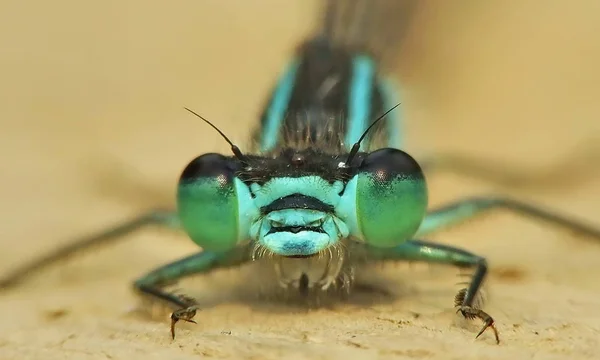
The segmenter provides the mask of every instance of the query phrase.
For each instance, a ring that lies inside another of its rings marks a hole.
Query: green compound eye
[[[400,150],[390,148],[386,148],[372,152],[365,157],[359,169],[356,181],[356,224],[365,242],[375,247],[391,247],[401,243],[414,235],[418,229],[427,211],[428,196],[426,184],[423,173],[419,165],[411,156]]]
[[[177,199],[178,212],[183,227],[192,240],[204,249],[211,251],[225,251],[234,247],[240,240],[240,225],[238,207],[238,196],[235,183],[235,173],[239,165],[238,161],[218,154],[210,153],[199,156],[195,159],[184,169],[179,181]]]

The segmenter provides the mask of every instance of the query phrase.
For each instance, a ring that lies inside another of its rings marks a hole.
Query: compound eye
[[[198,157],[188,164],[182,173],[179,180],[177,199],[177,205],[180,219],[183,227],[193,241],[206,250],[215,251],[225,251],[234,247],[239,241],[239,231],[238,198],[234,181],[236,172],[240,166],[236,160],[218,154],[210,153]]]
[[[366,156],[360,166],[359,172],[364,173],[370,173],[379,183],[384,184],[396,181],[400,178],[415,177],[424,178],[423,173],[418,163],[408,154],[400,150],[391,148],[385,148],[374,151]]]
[[[371,245],[381,247],[391,247],[401,243],[415,234],[426,213],[428,200],[426,184],[422,170],[416,161],[408,154],[400,150],[389,148],[385,148],[373,152],[367,155],[358,169],[356,193],[356,213],[358,225],[365,241]]]
[[[239,167],[236,161],[222,155],[214,153],[208,153],[200,156],[191,161],[185,168],[181,174],[179,182],[182,183],[190,183],[204,178],[221,179],[225,185],[226,181],[232,179],[235,172]]]

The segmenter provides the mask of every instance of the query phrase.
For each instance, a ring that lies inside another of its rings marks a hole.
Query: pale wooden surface
[[[143,1],[105,1],[90,5],[81,1],[24,2],[12,0],[0,4],[0,103],[2,173],[0,191],[3,219],[0,228],[0,271],[4,271],[77,235],[102,228],[157,204],[170,204],[178,173],[192,157],[207,151],[227,151],[227,145],[205,125],[181,109],[189,105],[211,119],[242,145],[277,71],[284,65],[293,44],[310,29],[314,1],[180,1],[151,5]],[[170,341],[166,316],[154,321],[127,314],[139,303],[129,289],[130,280],[154,267],[196,250],[184,237],[153,230],[138,233],[122,244],[81,257],[32,280],[12,292],[0,295],[0,359],[196,359],[200,354],[208,358],[288,359],[347,358],[505,359],[510,358],[576,359],[596,358],[600,331],[600,285],[598,281],[600,244],[590,244],[557,230],[501,213],[434,238],[462,246],[487,256],[493,266],[488,310],[497,318],[503,343],[496,347],[489,336],[474,342],[474,330],[457,326],[451,308],[456,272],[397,270],[405,295],[390,302],[356,303],[304,313],[273,305],[272,312],[226,287],[236,287],[236,271],[223,275],[224,282],[200,281],[194,292],[211,294],[222,303],[199,314],[197,326],[183,326],[175,343]],[[407,85],[406,103],[411,147],[420,152],[429,148],[454,150],[542,171],[580,145],[597,142],[600,134],[599,5],[598,1],[556,2],[539,1],[467,1],[460,4],[423,2],[405,44],[398,72]],[[461,177],[441,174],[431,179],[432,205],[470,194],[501,191],[525,197],[590,222],[598,222],[600,180],[594,179],[570,189],[500,189]]]

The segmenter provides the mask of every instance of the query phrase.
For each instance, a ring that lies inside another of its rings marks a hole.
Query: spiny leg
[[[496,343],[500,343],[498,331],[495,326],[493,318],[482,310],[475,307],[474,302],[486,276],[488,268],[486,259],[464,250],[458,248],[436,243],[417,240],[409,240],[400,245],[390,249],[386,249],[370,247],[367,248],[370,257],[376,260],[399,261],[417,261],[429,263],[433,263],[453,265],[462,268],[475,268],[475,272],[468,287],[461,290],[455,298],[455,305],[464,317],[468,319],[479,318],[484,322],[484,325],[475,338],[478,338],[486,329],[491,328],[494,333]]]
[[[248,251],[248,247],[239,247],[224,253],[218,253],[207,251],[202,251],[190,256],[165,265],[145,275],[134,282],[134,288],[141,293],[154,299],[164,301],[171,305],[178,307],[171,315],[171,333],[173,340],[175,337],[175,324],[180,320],[188,322],[195,323],[193,319],[198,309],[198,305],[195,299],[184,295],[180,295],[161,289],[165,286],[173,283],[182,278],[192,275],[202,273],[207,273],[219,268],[230,267],[242,264],[249,260]]]
[[[422,236],[438,230],[458,224],[492,209],[504,209],[545,221],[549,223],[561,226],[579,234],[600,240],[600,229],[596,228],[534,205],[505,197],[474,197],[461,200],[429,212],[419,229],[417,236]]]
[[[180,228],[179,221],[177,215],[174,211],[164,210],[154,210],[106,230],[96,234],[81,238],[40,257],[16,269],[0,278],[0,289],[5,289],[16,285],[24,280],[28,277],[59,261],[64,260],[94,246],[106,245],[121,239],[125,236],[135,231],[150,225],[156,225],[174,228]]]

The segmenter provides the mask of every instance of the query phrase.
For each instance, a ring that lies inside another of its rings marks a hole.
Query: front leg
[[[476,337],[477,339],[486,329],[491,328],[495,335],[496,343],[499,343],[499,336],[492,317],[482,310],[474,307],[476,296],[482,285],[487,274],[488,268],[486,259],[464,250],[446,245],[417,240],[409,240],[400,245],[390,249],[375,248],[371,247],[367,248],[370,257],[377,260],[392,261],[417,261],[429,263],[433,263],[453,265],[462,268],[474,268],[475,272],[468,287],[459,291],[455,298],[455,305],[464,317],[468,319],[478,318],[484,321],[484,325]]]
[[[175,337],[175,324],[180,320],[195,323],[193,319],[198,309],[198,305],[195,299],[187,296],[180,295],[165,291],[163,287],[176,281],[182,278],[201,273],[207,273],[219,268],[231,267],[242,264],[249,260],[248,251],[248,247],[239,247],[224,253],[218,253],[207,251],[203,251],[160,267],[143,276],[134,282],[134,286],[137,291],[156,300],[162,300],[179,308],[171,314],[171,333],[173,340]]]

